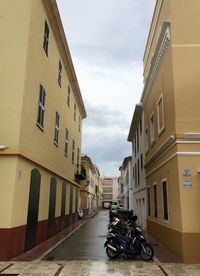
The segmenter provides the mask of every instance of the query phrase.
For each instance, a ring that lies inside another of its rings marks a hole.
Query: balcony
[[[86,171],[84,167],[82,165],[80,170],[77,166],[77,173],[75,175],[75,181],[78,183],[80,183],[81,180],[86,180]]]

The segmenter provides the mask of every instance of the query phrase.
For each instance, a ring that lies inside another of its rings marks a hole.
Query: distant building
[[[76,222],[78,218],[79,195],[81,171],[80,162],[82,127],[82,120],[87,116],[78,83],[56,3],[54,0],[21,0],[19,1],[0,1],[1,19],[1,38],[0,49],[1,53],[0,66],[4,71],[0,76],[1,97],[0,104],[0,112],[1,116],[0,125],[1,132],[0,141],[0,260],[8,260],[17,256],[56,235],[70,225]]]
[[[145,135],[144,126],[144,117],[143,108],[141,104],[137,104],[135,108],[129,133],[128,137],[128,141],[132,142],[132,180],[133,186],[132,184],[133,202],[133,208],[135,212],[138,217],[138,222],[142,229],[146,229],[147,221],[147,207],[146,184],[144,164],[145,152],[145,143],[144,139]]]
[[[123,197],[124,209],[131,210],[133,210],[133,194],[132,175],[132,157],[130,156],[128,156],[124,158],[122,165],[120,168],[121,174],[121,181],[123,184]]]
[[[116,202],[118,201],[117,196],[118,198],[118,178],[116,177],[103,177],[102,179],[101,177],[103,189],[103,197],[102,204],[104,207],[104,203],[108,203],[111,204],[112,202]]]
[[[120,174],[120,176],[118,178],[118,195],[117,199],[119,204],[124,204],[124,196],[123,198],[124,186],[122,172],[122,167],[119,168]]]
[[[82,180],[81,179],[80,199],[81,197],[80,209],[84,210],[84,215],[90,214],[96,212],[101,208],[102,200],[102,183],[100,178],[100,174],[98,168],[95,164],[93,164],[91,159],[90,157],[86,155],[82,155],[81,158],[81,164],[84,169],[86,174],[86,178]]]

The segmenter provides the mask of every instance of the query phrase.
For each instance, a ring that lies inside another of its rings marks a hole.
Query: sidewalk
[[[145,231],[145,236],[149,242],[152,246],[154,250],[154,257],[155,261],[156,261],[164,263],[181,263],[181,260],[171,252],[168,250],[161,244],[151,236],[147,233]]]
[[[45,255],[56,247],[75,232],[87,222],[87,220],[91,218],[97,214],[95,213],[93,213],[88,215],[83,219],[79,219],[78,221],[67,228],[53,237],[36,246],[32,249],[24,253],[23,254],[12,259],[11,261],[32,261],[37,259],[40,258],[40,259]]]
[[[200,265],[169,264],[163,264],[161,266],[154,262],[145,262],[141,261],[129,260],[105,261],[107,262],[101,261],[81,260],[77,261],[73,260],[74,261],[47,262],[49,261],[22,262],[16,262],[0,263],[0,275],[25,276],[114,276],[112,275],[119,276],[200,276]]]

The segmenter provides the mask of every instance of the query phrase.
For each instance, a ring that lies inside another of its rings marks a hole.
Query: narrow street
[[[105,251],[104,244],[105,239],[107,231],[108,219],[109,215],[107,210],[102,210],[95,216],[91,219],[82,227],[49,254],[46,257],[47,260],[106,260],[108,259]]]
[[[200,275],[200,265],[189,265],[178,263],[171,263],[159,261],[156,256],[153,261],[147,262],[142,261],[140,258],[134,259],[125,259],[122,257],[115,260],[109,260],[107,257],[104,246],[104,241],[107,233],[108,215],[108,210],[102,210],[95,216],[87,221],[82,227],[53,250],[42,259],[38,259],[31,262],[16,262],[12,261],[8,262],[0,262],[0,275],[39,276],[110,276],[108,275],[124,276],[181,276],[185,275],[196,276]]]

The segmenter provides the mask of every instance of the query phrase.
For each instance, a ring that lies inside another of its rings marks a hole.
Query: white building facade
[[[137,104],[135,108],[131,125],[128,138],[128,141],[132,143],[132,175],[133,191],[132,189],[133,195],[133,209],[138,217],[138,222],[142,229],[146,230],[147,224],[147,195],[145,173],[144,165],[145,153],[145,136],[144,121],[144,117],[143,108],[141,104]]]
[[[124,209],[129,210],[133,210],[134,206],[133,201],[133,191],[132,172],[132,156],[129,156],[124,158],[122,165],[120,168],[121,172],[121,178],[123,185],[123,197]]]

